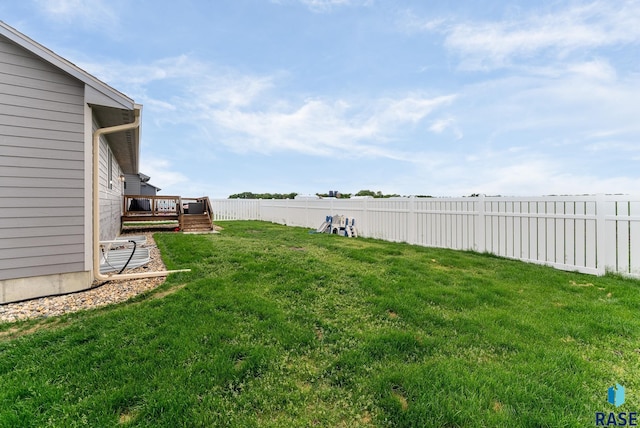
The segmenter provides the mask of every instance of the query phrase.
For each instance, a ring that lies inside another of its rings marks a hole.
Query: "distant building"
[[[124,182],[124,195],[136,195],[155,196],[161,189],[149,183],[150,177],[142,173],[136,174],[124,174],[125,181]]]

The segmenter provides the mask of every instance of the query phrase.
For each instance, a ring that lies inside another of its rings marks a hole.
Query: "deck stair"
[[[181,230],[185,232],[208,231],[213,230],[212,222],[210,217],[208,213],[202,214],[185,214],[181,216],[180,221],[180,226]]]

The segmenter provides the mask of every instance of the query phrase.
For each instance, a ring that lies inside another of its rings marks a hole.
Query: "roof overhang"
[[[130,130],[107,134],[103,136],[122,170],[126,174],[139,174],[139,168],[140,126]],[[142,106],[137,105],[134,110],[119,109],[97,105],[90,105],[93,111],[94,117],[100,128],[121,125],[134,122],[136,110],[140,113]]]
[[[162,189],[147,182],[142,183],[140,184],[146,186],[153,188],[157,191],[161,191]]]

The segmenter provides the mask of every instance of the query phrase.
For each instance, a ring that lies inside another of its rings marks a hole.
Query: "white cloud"
[[[583,78],[587,80],[596,80],[614,82],[618,77],[618,73],[615,67],[606,58],[596,58],[591,60],[570,62],[572,61],[557,62],[540,66],[530,64],[514,67],[515,70],[524,74],[555,80],[569,78]]]
[[[445,118],[447,119],[439,119],[433,122],[429,128],[429,130],[435,133],[439,134],[443,132],[453,123],[453,119],[449,118]]]
[[[444,117],[446,118],[435,119],[431,124],[428,129],[435,134],[442,134],[446,131],[450,130],[458,140],[459,139],[463,138],[463,134],[456,124],[456,120],[452,117]]]
[[[434,152],[414,155],[414,169],[408,169],[405,175],[399,175],[394,178],[394,186],[410,194],[430,194],[434,196],[467,196],[474,193],[509,196],[531,196],[557,194],[625,193],[636,194],[640,184],[640,179],[618,175],[602,176],[587,166],[574,168],[564,160],[530,150],[526,150],[520,153],[513,153],[508,150],[502,151],[489,151],[466,157],[458,157],[446,152]]]
[[[173,57],[162,58],[147,64],[127,64],[119,62],[98,62],[76,61],[77,65],[112,86],[117,88],[146,106],[159,111],[175,112],[180,109],[192,115],[194,110],[205,109],[215,105],[238,108],[249,105],[265,92],[272,88],[275,76],[262,76],[240,75],[232,70],[217,68],[186,54]],[[156,93],[151,87],[157,84],[164,85],[171,89],[171,93]]]
[[[33,0],[36,2],[38,11],[42,13],[52,20],[68,24],[78,25],[86,29],[101,30],[115,35],[119,26],[119,19],[116,12],[117,8],[113,3],[102,0],[94,0],[90,1],[82,0]]]
[[[439,30],[442,30],[448,26],[448,21],[444,18],[423,18],[417,15],[414,11],[408,9],[399,13],[396,22],[396,26],[406,33],[427,32],[431,32]]]
[[[567,64],[559,64],[552,68],[507,74],[502,77],[469,85],[460,91],[461,101],[446,112],[455,116],[460,127],[465,130],[465,137],[481,134],[486,141],[495,144],[508,141],[541,146],[541,139],[557,143],[570,142],[576,146],[572,150],[582,150],[585,145],[601,139],[632,140],[640,130],[640,125],[637,120],[637,100],[640,95],[640,75],[615,71],[604,59],[586,62],[571,62]]]
[[[151,107],[151,109],[159,111],[168,111],[174,112],[177,110],[177,106],[171,103],[161,100],[154,99],[152,98],[146,97],[144,103],[145,108]]]
[[[208,114],[211,128],[225,131],[224,143],[235,151],[269,153],[279,151],[292,151],[311,155],[332,156],[348,151],[353,157],[364,156],[402,158],[407,156],[388,148],[379,146],[392,144],[396,132],[402,128],[419,122],[437,108],[450,104],[455,97],[449,96],[429,98],[412,95],[404,98],[394,99],[381,99],[370,101],[373,107],[360,104],[355,104],[342,100],[308,99],[299,105],[291,106],[284,102],[277,107],[250,111],[234,108],[221,109],[213,105]]]
[[[629,136],[631,138],[632,133],[638,131],[637,125],[635,130],[632,126],[625,126],[618,128],[602,129],[598,129],[590,132],[585,135],[585,139],[597,139]],[[634,143],[635,150],[640,150],[640,146]]]
[[[640,3],[633,0],[619,2],[594,1],[588,4],[575,4],[565,9],[534,13],[519,17],[511,17],[498,21],[472,22],[455,22],[430,18],[421,20],[412,13],[408,13],[403,17],[405,30],[414,31],[439,31],[445,35],[445,47],[460,55],[463,68],[475,70],[482,69],[492,69],[512,65],[514,61],[542,53],[563,57],[574,51],[615,45],[636,44],[640,41]]]
[[[589,144],[585,146],[585,150],[596,152],[603,152],[605,153],[614,151],[620,153],[624,152],[631,153],[636,153],[640,154],[640,147],[637,142],[619,141],[614,141],[606,140],[598,142]]]
[[[640,183],[640,179],[621,176],[604,177],[587,173],[565,172],[561,165],[550,164],[549,161],[539,160],[495,169],[479,180],[482,193],[490,194],[511,195],[580,194],[611,193],[611,192],[620,193],[636,194]]]
[[[398,99],[382,100],[378,103],[382,104],[382,111],[376,115],[375,119],[380,122],[389,124],[404,123],[417,123],[427,116],[433,111],[441,106],[450,105],[456,99],[455,95],[450,95],[433,98],[429,98],[418,95],[411,95]]]
[[[149,64],[128,64],[116,61],[102,62],[76,61],[77,65],[82,68],[93,74],[100,79],[112,85],[122,86],[132,88],[145,86],[158,81],[165,81],[175,79],[183,79],[194,78],[205,74],[206,70],[206,66],[201,62],[192,58],[186,54],[177,56],[159,59]]]
[[[344,158],[346,152],[354,159],[401,161],[405,169],[419,171],[399,187],[409,192],[455,195],[479,193],[512,195],[562,193],[586,193],[598,191],[630,192],[633,180],[611,177],[602,182],[577,170],[567,170],[566,164],[574,161],[564,155],[568,149],[576,154],[621,152],[639,129],[633,122],[640,86],[637,76],[619,76],[606,60],[576,61],[525,75],[509,76],[463,87],[459,95],[432,96],[416,92],[390,97],[374,97],[370,99],[315,97],[300,100],[283,91],[289,76],[281,72],[270,75],[249,75],[215,67],[187,56],[179,56],[133,67],[125,64],[101,64],[120,89],[133,88],[141,97],[131,95],[145,106],[142,137],[160,135],[200,159],[225,151],[240,153],[278,154]],[[179,171],[185,167],[160,155],[140,165],[165,194],[172,189],[206,190],[206,186],[191,182]],[[457,154],[446,153],[453,148],[441,142],[463,137],[461,129],[465,129],[465,143]],[[167,97],[155,90],[160,82],[173,88]],[[163,125],[153,133],[144,130],[147,125],[158,124]],[[508,144],[529,149],[500,148]],[[627,160],[637,153],[629,149],[626,153]],[[486,152],[484,147],[492,147],[497,153]]]
[[[294,1],[298,2],[308,7],[312,11],[318,13],[326,13],[331,11],[338,7],[351,6],[368,6],[372,4],[374,0],[287,0],[271,0],[272,3],[280,4],[287,3]]]
[[[614,81],[617,77],[617,73],[614,67],[607,61],[603,59],[599,59],[591,61],[571,64],[567,67],[568,72],[582,76],[588,79],[607,81]]]
[[[232,151],[242,153],[253,152],[267,154],[275,152],[293,152],[319,156],[333,156],[343,152],[348,147],[352,155],[407,160],[411,159],[411,155],[393,147],[404,132],[410,130],[437,111],[451,106],[456,101],[456,95],[428,96],[418,93],[411,93],[393,98],[351,99],[311,98],[296,101],[281,91],[288,74],[280,72],[270,75],[245,75],[226,69],[220,69],[185,55],[163,59],[147,64],[134,65],[107,63],[85,63],[81,66],[131,96],[145,106],[145,121],[186,126],[201,133],[197,141],[206,141],[210,148],[224,146]],[[161,83],[172,88],[171,94],[166,97],[152,90]]]
[[[164,194],[167,194],[166,190],[173,188],[180,187],[189,182],[189,179],[181,173],[176,171],[176,167],[168,159],[145,155],[144,158],[144,162],[141,162],[141,172],[151,177],[150,181],[153,185],[162,189]]]
[[[206,108],[210,106],[225,106],[233,108],[242,108],[250,105],[266,92],[274,86],[274,76],[261,76],[239,75],[235,73],[225,72],[219,72],[199,77],[197,81],[191,82],[190,91],[193,99],[199,107]]]

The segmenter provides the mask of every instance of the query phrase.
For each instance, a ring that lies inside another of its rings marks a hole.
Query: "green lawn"
[[[410,427],[528,427],[595,426],[595,413],[640,411],[640,282],[612,276],[594,277],[474,253],[417,247],[368,239],[309,234],[307,230],[257,222],[227,222],[221,235],[156,234],[156,239],[168,268],[192,268],[192,272],[173,275],[160,289],[124,304],[53,319],[0,325],[0,427],[86,426],[211,427],[405,426]],[[617,382],[626,387],[626,403],[618,408],[607,403],[607,388]]]

